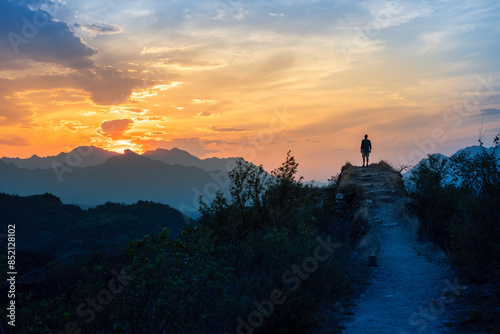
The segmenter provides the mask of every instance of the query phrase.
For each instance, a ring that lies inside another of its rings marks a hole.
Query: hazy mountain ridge
[[[67,153],[62,152],[55,156],[40,157],[35,154],[31,157],[26,159],[16,158],[2,157],[1,160],[7,163],[12,163],[19,168],[34,169],[47,169],[51,168],[55,165],[65,164],[70,166],[83,167],[95,166],[104,162],[110,157],[119,155],[119,153],[109,151],[99,148],[91,146],[80,146]]]
[[[157,149],[153,151],[148,151],[141,155],[155,160],[159,160],[169,164],[177,164],[196,167],[209,171],[217,170],[230,171],[239,158],[234,157],[226,158],[218,158],[216,157],[201,159],[185,151],[175,148],[169,149]]]
[[[98,165],[103,163],[108,159],[115,156],[120,156],[121,154],[114,152],[91,146],[80,146],[67,153],[62,152],[55,156],[40,157],[36,155],[25,159],[18,158],[2,157],[1,160],[7,163],[12,163],[19,168],[34,169],[48,169],[63,165],[67,165],[71,167],[89,167]],[[209,171],[219,170],[230,171],[239,158],[235,157],[227,158],[218,158],[216,157],[201,159],[183,150],[176,148],[169,149],[157,149],[153,151],[147,151],[141,155],[154,160],[158,160],[171,165],[177,164],[189,167],[197,167]]]
[[[109,201],[130,204],[143,200],[167,204],[179,209],[183,212],[193,214],[198,210],[198,200],[200,195],[212,196],[215,188],[227,192],[227,173],[223,171],[211,172],[193,166],[189,167],[177,164],[171,165],[161,161],[148,158],[128,150],[122,155],[115,155],[108,158],[102,163],[94,166],[82,167],[59,165],[54,169],[33,169],[19,168],[14,164],[0,162],[0,192],[22,195],[29,195],[45,193],[51,193],[61,198],[64,203],[69,203],[89,205],[98,205]],[[210,184],[209,191],[205,189]]]

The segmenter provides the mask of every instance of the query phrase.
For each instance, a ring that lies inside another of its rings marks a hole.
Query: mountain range
[[[182,150],[175,148],[170,150],[158,149],[140,155],[128,150],[120,154],[89,146],[81,146],[68,153],[61,153],[56,156],[44,157],[33,156],[27,159],[11,158],[2,158],[0,162],[0,192],[21,195],[28,195],[50,193],[61,198],[64,203],[81,205],[82,207],[99,205],[109,201],[128,204],[134,203],[140,200],[152,201],[169,205],[188,215],[195,216],[198,211],[200,195],[208,199],[213,199],[216,190],[220,190],[224,193],[228,192],[229,180],[227,174],[239,158],[218,158],[200,159]]]
[[[449,157],[439,153],[432,154],[436,157],[441,161],[464,153],[470,155],[470,157],[473,157],[480,153],[484,150],[489,154],[494,153],[496,158],[500,160],[500,150],[496,149],[496,151],[493,147],[487,148],[481,146],[475,145],[461,149],[456,152]],[[413,190],[413,186],[410,179],[412,175],[422,164],[426,164],[428,162],[428,158],[424,158],[417,163],[412,169],[407,172],[402,174],[405,185],[408,190]],[[443,182],[448,183],[456,182],[450,175],[446,175]]]
[[[95,166],[104,163],[109,157],[122,155],[118,153],[91,146],[80,146],[67,153],[62,152],[55,156],[39,157],[36,154],[27,159],[3,157],[0,160],[7,163],[12,163],[20,168],[32,169],[48,169],[62,164],[72,167],[84,167]],[[201,159],[183,150],[177,148],[165,149],[160,148],[153,151],[147,151],[141,155],[154,160],[158,160],[171,165],[178,164],[190,167],[197,167],[207,171],[224,170],[229,171],[239,158],[211,158]]]
[[[65,164],[71,166],[76,166],[83,167],[94,166],[102,163],[108,159],[109,157],[119,155],[118,153],[107,151],[103,149],[91,146],[80,146],[67,153],[62,152],[55,156],[40,157],[35,154],[29,158],[25,159],[4,157],[0,159],[7,163],[12,163],[20,168],[33,169],[49,169],[54,163],[59,164]]]

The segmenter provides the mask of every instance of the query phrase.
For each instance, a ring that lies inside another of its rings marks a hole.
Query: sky
[[[387,160],[395,166],[415,164],[428,153],[438,152],[449,155],[462,148],[477,144],[480,134],[488,147],[500,128],[500,1],[302,1],[278,0],[142,1],[71,0],[65,1],[21,0],[0,0],[0,156],[22,157],[55,155],[83,145],[91,145],[119,152],[128,149],[141,153],[159,148],[180,148],[200,157],[242,157],[271,170],[279,166],[290,149],[299,164],[299,174],[310,180],[322,181],[337,174],[346,161],[361,166],[360,143],[366,133],[373,144],[371,161]]]

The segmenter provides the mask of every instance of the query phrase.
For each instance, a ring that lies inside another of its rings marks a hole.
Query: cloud
[[[146,98],[152,97],[154,96],[158,96],[159,92],[168,90],[169,89],[174,88],[182,84],[182,82],[171,82],[170,84],[158,85],[154,86],[149,89],[134,92],[131,94],[132,100],[143,100]]]
[[[196,117],[210,117],[212,115],[209,111],[205,111],[203,112],[198,114]]]
[[[21,124],[25,125],[33,123],[31,118],[34,114],[24,106],[19,105],[15,104],[12,100],[6,98],[0,95],[0,125],[10,125]]]
[[[478,115],[476,116],[500,116],[500,109],[484,109],[486,110],[481,110],[481,113]]]
[[[286,52],[281,51],[262,55],[241,63],[234,63],[227,67],[221,68],[214,71],[209,71],[196,77],[196,82],[192,83],[199,89],[205,89],[204,94],[210,93],[211,94],[227,91],[228,87],[231,87],[232,91],[244,94],[261,89],[274,89],[279,86],[290,84],[290,76],[299,65],[297,56],[294,51]],[[209,87],[208,92],[206,87]]]
[[[171,47],[165,46],[155,47],[157,46],[149,47],[144,47],[142,51],[140,53],[141,55],[154,54],[162,54],[174,52],[178,52],[189,51],[194,50],[200,46],[201,45],[188,45],[190,46]]]
[[[144,135],[148,136],[162,136],[167,134],[167,132],[163,131],[152,131],[154,132],[149,132]]]
[[[4,0],[0,0],[0,64],[4,68],[16,68],[28,60],[45,63],[53,63],[72,68],[89,68],[94,64],[89,58],[97,52],[85,44],[80,38],[76,37],[65,22],[55,20],[48,12],[41,10],[33,11],[26,5]]]
[[[240,128],[229,127],[225,128],[221,128],[214,126],[213,126],[210,128],[214,131],[219,132],[236,132],[249,131],[248,129]]]
[[[26,100],[26,94],[32,91],[38,91],[40,96],[44,94],[48,97],[58,89],[63,89],[77,94],[75,103],[85,103],[88,95],[96,105],[115,105],[128,101],[135,87],[142,86],[142,80],[129,77],[127,72],[123,72],[111,67],[95,67],[91,69],[83,69],[67,74],[41,75],[24,76],[13,79],[0,79],[0,124],[11,124],[20,123],[27,124],[35,110],[38,114],[43,113],[46,108],[36,105],[41,98],[37,97]],[[115,107],[111,111],[122,113],[144,114],[148,111],[135,107]]]
[[[192,104],[205,104],[212,105],[217,103],[217,100],[211,99],[193,99],[192,102]]]
[[[215,60],[206,60],[200,59],[192,60],[185,58],[183,59],[179,57],[172,57],[166,58],[159,59],[157,66],[162,67],[171,71],[176,71],[174,72],[182,71],[203,71],[216,69],[221,68],[227,66],[227,62],[221,59]]]
[[[421,45],[419,50],[422,54],[430,52],[436,52],[449,50],[454,48],[458,46],[463,46],[458,40],[457,36],[463,38],[467,34],[474,30],[475,26],[471,24],[464,25],[460,25],[449,27],[444,28],[436,31],[424,33],[419,36],[419,38]]]
[[[59,131],[64,129],[73,132],[77,132],[81,129],[86,129],[90,126],[84,125],[79,121],[71,120],[62,120],[58,121],[51,121],[44,125],[53,131]]]
[[[28,146],[29,144],[28,140],[25,138],[16,137],[12,137],[10,138],[0,138],[0,145],[5,146]]]
[[[115,34],[123,32],[121,28],[115,25],[101,24],[81,24],[75,23],[73,27],[80,28],[89,32],[96,35],[111,34]]]
[[[142,84],[142,80],[128,77],[123,72],[112,67],[108,66],[103,68],[99,67],[81,73],[73,76],[77,86],[81,87],[91,94],[91,98],[96,104],[103,105],[113,105],[125,102],[131,95],[134,88]]]
[[[403,100],[407,99],[399,94],[401,93],[394,93],[389,96],[394,100]]]
[[[163,116],[149,116],[145,117],[137,117],[133,119],[135,123],[136,122],[147,122],[160,121],[164,121],[167,119]]]
[[[114,140],[118,140],[127,138],[124,133],[129,130],[134,121],[130,119],[118,119],[116,120],[112,120],[103,122],[100,126],[98,133],[99,133]]]
[[[370,11],[372,18],[372,22],[369,23],[381,28],[385,28],[397,26],[413,21],[417,18],[431,15],[435,10],[428,4],[421,2],[405,2],[367,1],[365,2],[361,2],[360,6],[365,7]]]
[[[148,111],[140,108],[134,108],[127,106],[114,106],[109,109],[109,113],[116,114],[127,114],[146,115]]]

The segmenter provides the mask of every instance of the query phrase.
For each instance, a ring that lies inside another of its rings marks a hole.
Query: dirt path
[[[376,265],[373,269],[370,281],[366,289],[354,302],[353,315],[345,325],[344,334],[359,333],[389,333],[393,334],[418,333],[448,333],[446,323],[450,321],[454,301],[462,289],[454,279],[450,264],[444,256],[429,255],[428,247],[419,242],[411,231],[411,225],[402,212],[405,200],[399,190],[395,188],[384,173],[370,167],[368,168],[356,168],[351,171],[350,180],[364,186],[367,196],[368,212],[374,222],[366,242],[366,248],[377,256]]]

